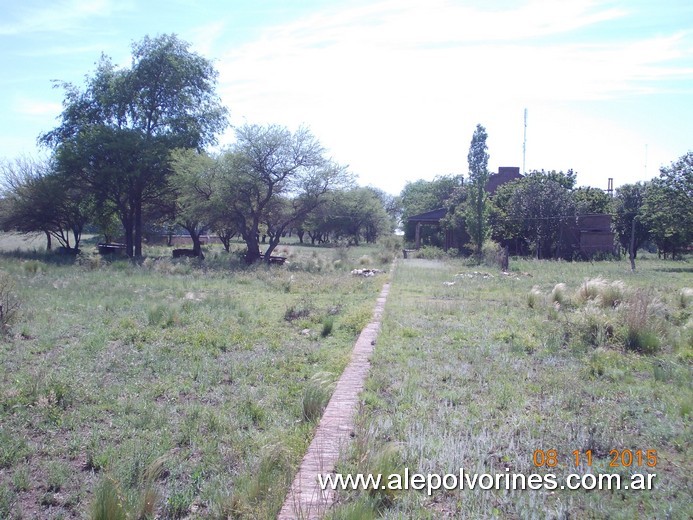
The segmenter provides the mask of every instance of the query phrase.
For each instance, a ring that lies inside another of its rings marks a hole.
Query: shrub
[[[433,246],[424,246],[414,252],[414,258],[437,260],[444,259],[449,257],[448,253],[441,248]]]
[[[501,267],[501,256],[503,252],[503,248],[497,242],[490,240],[486,240],[483,244],[481,254],[481,261],[484,265],[492,267]]]

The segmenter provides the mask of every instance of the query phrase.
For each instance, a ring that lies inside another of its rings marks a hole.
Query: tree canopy
[[[172,35],[164,35],[154,38],[146,37],[132,46],[132,63],[129,68],[117,69],[108,57],[102,56],[93,75],[89,77],[83,90],[69,83],[60,83],[65,91],[61,125],[41,136],[40,141],[55,148],[59,168],[76,183],[84,183],[100,201],[110,200],[124,228],[127,250],[130,256],[141,256],[143,222],[148,205],[159,204],[169,196],[170,152],[177,148],[191,148],[199,150],[215,142],[215,135],[226,126],[226,109],[222,107],[215,91],[217,74],[209,61],[189,50],[189,44]]]

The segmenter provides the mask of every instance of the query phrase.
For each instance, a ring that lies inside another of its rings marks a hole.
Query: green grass
[[[274,518],[283,500],[289,482],[312,437],[316,419],[332,388],[319,374],[340,374],[347,362],[365,309],[372,309],[386,275],[368,279],[349,275],[364,254],[377,258],[375,247],[340,251],[341,266],[334,266],[334,248],[283,246],[291,260],[283,266],[244,266],[235,254],[227,254],[218,247],[208,248],[206,262],[169,260],[169,248],[151,248],[142,264],[86,257],[64,261],[42,251],[18,250],[14,243],[0,254],[0,269],[13,278],[22,308],[0,348],[0,518],[35,510],[37,517],[86,518],[140,517],[183,518]],[[157,478],[147,478],[157,461],[163,461]],[[308,306],[309,313],[287,313]]]
[[[372,471],[368,454],[381,452],[396,443],[401,464],[414,473],[458,473],[461,467],[468,473],[546,473],[550,470],[533,466],[533,450],[556,449],[559,455],[553,473],[562,478],[573,472],[586,473],[585,464],[575,470],[571,452],[593,450],[592,473],[657,473],[654,491],[513,491],[475,490],[437,491],[430,498],[422,491],[394,492],[385,508],[367,492],[341,492],[333,518],[348,518],[353,510],[388,518],[687,518],[693,513],[688,490],[692,446],[691,423],[693,341],[691,315],[680,314],[688,305],[691,263],[639,259],[637,273],[630,273],[628,262],[569,263],[545,261],[511,261],[511,272],[507,276],[495,271],[479,272],[455,260],[436,261],[415,259],[398,262],[358,419],[353,446],[338,465],[338,472],[351,473]],[[612,450],[657,450],[657,467],[608,468]],[[644,331],[645,337],[633,340],[632,331]],[[596,285],[584,282],[601,279]]]

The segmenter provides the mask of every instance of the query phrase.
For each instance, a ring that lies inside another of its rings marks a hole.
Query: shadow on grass
[[[660,267],[652,270],[660,272],[679,273],[693,273],[693,266],[673,266],[669,267]]]
[[[56,251],[36,250],[26,250],[16,249],[12,251],[0,251],[0,257],[5,258],[9,258],[23,260],[37,260],[46,263],[56,265],[73,265],[76,261],[77,255],[69,254],[60,254]]]

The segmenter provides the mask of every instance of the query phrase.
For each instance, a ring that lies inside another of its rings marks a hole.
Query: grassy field
[[[338,249],[283,246],[278,252],[291,258],[286,266],[244,266],[235,254],[228,255],[219,249],[208,250],[206,262],[170,260],[168,248],[148,249],[149,257],[139,265],[122,260],[108,261],[89,254],[75,259],[26,250],[37,243],[6,235],[0,243],[0,293],[22,304],[0,344],[0,518],[254,518],[274,518],[330,392],[330,385],[344,368],[357,334],[371,316],[374,300],[388,275],[366,278],[349,275],[352,267],[386,267],[391,256],[374,248]]]
[[[413,260],[398,261],[358,421],[354,443],[337,468],[344,473],[420,473],[457,474],[462,467],[468,473],[557,475],[559,487],[570,473],[617,473],[625,479],[636,473],[655,474],[653,491],[625,490],[475,490],[404,491],[380,490],[341,493],[331,519],[396,518],[400,519],[477,518],[632,518],[684,519],[693,517],[691,479],[691,413],[693,409],[693,275],[692,263],[639,259],[637,273],[631,274],[627,262],[570,263],[546,261],[514,261],[508,276],[490,268],[466,266],[462,261]],[[648,467],[647,450],[656,450],[656,466]],[[592,457],[591,466],[586,463],[588,449]],[[576,468],[573,452],[580,454]]]

